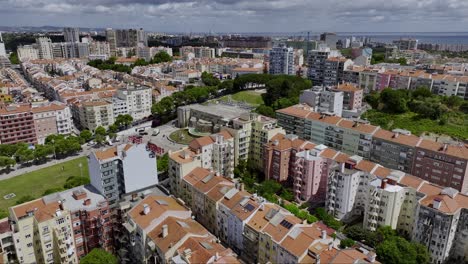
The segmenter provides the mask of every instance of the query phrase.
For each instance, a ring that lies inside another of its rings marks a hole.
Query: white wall
[[[125,184],[125,192],[127,193],[142,189],[153,185],[158,184],[158,176],[156,164],[156,158],[149,158],[150,152],[146,150],[146,145],[142,144],[132,146],[126,153],[126,155],[123,159],[124,180]]]

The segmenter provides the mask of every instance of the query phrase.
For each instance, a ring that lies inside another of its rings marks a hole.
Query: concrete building
[[[338,41],[338,36],[334,33],[330,33],[326,32],[321,34],[320,35],[320,41],[322,41],[331,49],[336,49],[336,45]]]
[[[284,45],[280,46],[276,46],[270,51],[269,60],[269,74],[280,74],[293,75],[295,74],[294,59],[294,52],[293,48],[289,48]]]
[[[318,113],[325,112],[337,115],[338,116],[342,116],[343,107],[344,93],[340,91],[335,91],[319,86],[315,86],[308,90],[304,90],[300,96],[299,100],[301,104],[306,104],[313,108]]]
[[[117,46],[117,39],[115,30],[108,28],[105,33],[106,33],[106,40],[109,44],[109,48],[110,50],[111,56],[116,56]]]
[[[1,33],[0,31],[0,57],[7,57],[5,46]]]
[[[8,218],[2,218],[4,219],[0,219],[0,261],[3,261],[3,263],[12,263],[17,260],[15,245],[13,235],[12,225],[10,223]]]
[[[125,114],[130,114],[134,120],[140,120],[145,118],[151,115],[152,97],[152,89],[147,86],[132,85],[128,85],[124,88],[118,89],[115,97],[119,100],[126,102],[126,107],[127,113]],[[116,117],[118,116],[115,112],[114,115]]]
[[[72,133],[73,124],[71,112],[69,107],[63,103],[55,101],[47,105],[35,107],[32,108],[35,129],[38,143],[40,144],[44,144],[46,137],[50,135],[67,135]]]
[[[130,145],[129,143],[116,146],[94,152],[89,155],[89,172],[91,180],[91,185],[95,187],[98,191],[108,199],[110,208],[115,208],[122,195],[133,192],[158,184],[158,174],[156,164],[156,156],[148,150],[144,144]]]
[[[53,53],[52,42],[50,38],[44,37],[40,37],[36,39],[36,45],[38,50],[38,54],[40,59],[53,59]]]
[[[76,254],[79,259],[86,255],[95,248],[101,248],[112,253],[113,245],[111,215],[106,198],[98,192],[95,188],[90,185],[76,187],[62,192],[45,196],[49,199],[55,199],[61,202],[65,209],[69,210],[72,224],[74,242],[76,249]]]
[[[79,36],[80,32],[79,28],[78,28],[67,27],[63,28],[63,33],[65,41],[66,42],[70,42],[74,43],[76,42],[80,42]]]
[[[117,29],[116,31],[115,29],[116,43],[116,47],[136,47],[138,42],[138,31],[135,29]]]
[[[335,86],[343,82],[344,80],[344,72],[347,68],[353,64],[354,63],[350,60],[343,57],[330,57],[325,60],[325,61],[323,65],[323,82],[322,84],[326,86]]]
[[[333,51],[326,47],[321,46],[316,50],[309,51],[308,58],[307,57],[308,70],[307,77],[311,80],[314,85],[323,85],[324,83],[325,66],[326,60],[330,57],[339,57],[339,51]]]
[[[35,60],[39,59],[39,51],[31,45],[25,45],[18,47],[17,51],[19,60],[22,62],[29,60]]]
[[[104,101],[86,101],[79,104],[78,114],[78,118],[74,118],[75,120],[81,128],[86,129],[93,131],[100,126],[106,128],[111,125],[115,122],[112,103]]]
[[[396,229],[401,208],[405,198],[405,189],[397,184],[395,180],[390,177],[383,179],[376,179],[370,182],[368,189],[368,198],[365,209],[363,226],[367,229],[374,231],[380,226],[389,226],[393,229]]]
[[[342,83],[338,84],[334,90],[341,92],[343,92],[343,109],[352,111],[355,110],[360,110],[362,106],[363,96],[364,98],[363,91],[363,90],[358,88],[356,85],[349,83]]]
[[[279,133],[285,133],[284,129],[278,126],[277,120],[272,118],[260,115],[254,115],[252,125],[252,132],[250,138],[250,146],[249,155],[248,159],[259,169],[263,169],[264,155],[263,148],[264,144],[268,142],[275,135]]]
[[[452,145],[423,139],[418,142],[414,151],[414,158],[411,173],[416,176],[428,181],[439,185],[453,188],[463,193],[468,193],[468,149],[466,145]]]
[[[13,144],[21,142],[30,143],[34,144],[37,143],[37,138],[34,121],[34,115],[30,104],[23,104],[19,105],[13,104],[8,105],[0,104],[0,144]]]
[[[234,253],[220,244],[215,242],[216,238],[211,234],[201,225],[191,218],[191,212],[184,206],[182,202],[171,197],[149,195],[140,202],[131,208],[125,215],[126,220],[123,224],[124,234],[122,239],[126,240],[125,249],[128,253],[121,257],[124,263],[212,263],[239,263]]]
[[[21,204],[10,208],[9,210],[14,234],[13,235],[16,251],[17,259],[19,263],[78,263],[78,258],[76,252],[76,245],[73,236],[73,231],[70,210],[64,207],[61,200],[54,196],[45,196],[45,197]]]
[[[106,41],[107,42],[99,41],[90,41],[89,44],[89,55],[90,59],[101,58],[105,60],[111,57],[111,52],[110,43]]]
[[[393,41],[393,45],[394,45],[400,50],[415,50],[417,49],[418,41],[419,40],[407,38],[401,38],[403,39]]]
[[[144,28],[141,28],[137,30],[137,44],[140,43],[144,45],[144,46],[148,46],[147,34],[146,33],[143,29]]]

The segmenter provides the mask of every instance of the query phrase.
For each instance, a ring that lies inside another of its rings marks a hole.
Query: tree
[[[105,128],[101,126],[100,126],[96,128],[94,134],[97,135],[95,136],[100,135],[105,137],[107,134]]]
[[[466,114],[468,114],[468,101],[464,101],[459,107],[459,110]]]
[[[80,263],[83,264],[104,264],[102,263],[111,264],[117,264],[118,262],[117,258],[115,256],[108,252],[102,249],[98,248],[94,248],[91,252],[82,258],[80,259]]]
[[[21,150],[17,151],[17,154],[16,154],[20,161],[20,162],[24,163],[32,161],[35,159],[34,152],[32,149],[27,148],[25,149],[19,149]]]
[[[92,133],[88,130],[84,129],[86,130],[81,131],[80,134],[80,138],[81,138],[86,142],[90,141],[92,138]]]
[[[256,112],[262,115],[264,115],[270,117],[275,117],[275,112],[272,107],[268,106],[262,104],[256,108]]]
[[[114,124],[118,126],[118,127],[122,127],[122,126],[126,127],[132,124],[133,120],[133,117],[131,115],[127,114],[123,115],[118,115],[116,119]]]
[[[156,63],[170,62],[172,61],[172,57],[165,51],[160,51],[155,55],[151,61],[151,63],[158,64]]]
[[[355,243],[355,241],[349,238],[346,238],[340,241],[340,248],[345,249],[343,248],[347,248],[353,246]]]
[[[0,166],[1,168],[5,168],[10,169],[10,167],[15,165],[16,163],[17,162],[13,159],[9,157],[4,156],[0,156]]]
[[[110,125],[108,128],[108,132],[107,130],[108,134],[114,133],[112,134],[114,134],[118,132],[118,126],[115,124]]]
[[[407,96],[404,96],[404,92],[399,92],[404,90],[393,90],[389,88],[386,88],[381,92],[380,97],[380,102],[384,104],[385,105],[383,110],[390,113],[403,113],[408,111],[407,102]]]
[[[90,183],[90,179],[85,177],[76,176],[72,176],[68,178],[67,179],[65,185],[64,183],[64,188],[66,189],[70,189],[78,186],[85,185]]]
[[[104,143],[105,139],[105,136],[104,136],[100,134],[96,134],[95,136],[95,140],[97,144],[101,144]]]
[[[377,109],[379,105],[380,94],[375,92],[373,92],[365,96],[364,100],[374,109]]]
[[[18,205],[31,201],[35,199],[33,196],[29,195],[26,195],[21,197],[16,201],[16,205]]]
[[[34,158],[36,161],[40,161],[44,160],[50,155],[53,153],[53,148],[49,145],[36,145],[34,151]]]
[[[218,86],[220,84],[220,80],[218,78],[214,77],[212,73],[203,72],[201,76],[202,82],[207,86]]]
[[[414,90],[411,94],[412,98],[428,98],[433,96],[433,95],[429,89],[427,87],[421,86]]]
[[[157,169],[158,173],[162,172],[166,172],[168,171],[169,163],[169,157],[167,153],[162,156],[157,158]]]

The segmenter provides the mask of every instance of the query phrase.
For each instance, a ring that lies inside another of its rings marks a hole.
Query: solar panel
[[[214,248],[208,243],[206,242],[200,242],[200,243],[205,249],[210,250]]]
[[[251,204],[247,204],[244,208],[248,211],[250,212],[251,211],[255,209],[255,207]]]
[[[184,228],[188,228],[189,227],[187,223],[180,221],[176,221],[180,226]]]
[[[201,181],[206,184],[208,182],[213,178],[213,175],[211,174],[207,176]]]
[[[168,205],[167,201],[158,199],[159,200],[156,200],[157,203],[161,205]]]
[[[288,229],[290,229],[293,225],[293,224],[286,220],[282,220],[280,223],[280,225]]]

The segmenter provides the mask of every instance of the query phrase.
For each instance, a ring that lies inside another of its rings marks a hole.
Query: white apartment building
[[[375,231],[380,226],[389,226],[393,229],[397,229],[397,226],[401,208],[405,199],[405,188],[398,186],[391,176],[385,179],[375,179],[371,181],[368,187],[368,199],[366,205],[364,217],[364,222],[363,226],[371,231]]]
[[[123,144],[94,152],[89,155],[89,172],[91,180],[91,184],[103,195],[108,199],[110,208],[115,207],[117,202],[123,194],[130,193],[136,191],[158,184],[158,175],[155,155],[142,144],[130,145],[132,144]]]
[[[282,74],[293,75],[295,74],[294,59],[294,49],[289,47],[289,48],[284,45],[274,47],[270,52],[269,61],[269,74]]]
[[[38,51],[40,60],[41,59],[53,59],[53,53],[52,42],[50,38],[45,37],[41,37],[36,39],[36,44]]]
[[[334,114],[338,116],[342,116],[343,107],[344,93],[336,91],[332,91],[324,87],[319,86],[315,86],[308,90],[304,90],[299,99],[301,104],[305,103],[306,104],[312,107],[315,112],[326,112]]]
[[[5,57],[7,56],[5,48],[5,45],[0,31],[0,58],[1,56]]]
[[[127,107],[126,106],[127,114],[132,116],[134,120],[140,120],[145,118],[151,115],[152,97],[152,89],[147,86],[143,86],[127,85],[127,87],[125,88],[118,89],[116,96],[119,100],[126,101]],[[119,112],[123,112],[125,109],[120,107]],[[114,114],[115,117],[119,115]]]
[[[18,47],[17,51],[19,60],[23,62],[29,60],[35,60],[39,59],[39,51],[31,45],[26,45]]]

